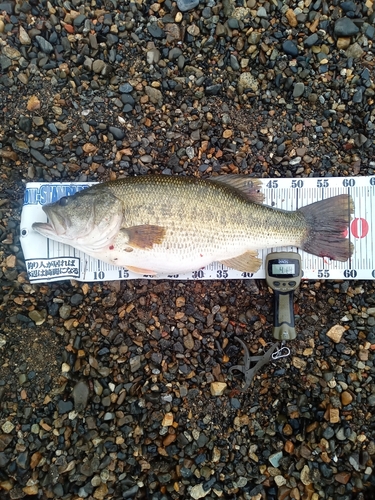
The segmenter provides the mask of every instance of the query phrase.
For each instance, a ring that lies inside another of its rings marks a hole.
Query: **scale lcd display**
[[[275,275],[295,275],[296,273],[296,267],[294,263],[283,264],[279,263],[272,263],[272,274]]]

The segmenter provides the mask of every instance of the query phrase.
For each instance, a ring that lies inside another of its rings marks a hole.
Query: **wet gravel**
[[[242,337],[255,355],[263,352],[271,338],[271,298],[264,281],[216,281],[176,282],[143,280],[95,283],[63,282],[29,285],[19,239],[19,223],[25,181],[100,181],[131,175],[158,173],[208,177],[213,174],[243,173],[258,177],[324,177],[375,174],[375,95],[374,6],[372,1],[279,0],[259,1],[167,0],[158,2],[138,1],[0,1],[0,499],[132,499],[229,498],[245,500],[342,500],[375,498],[375,287],[372,281],[322,281],[303,283],[295,298],[298,338],[290,344],[291,356],[268,365],[259,373],[247,393],[240,392],[240,379],[229,374],[229,367],[242,362],[241,349],[234,336]]]

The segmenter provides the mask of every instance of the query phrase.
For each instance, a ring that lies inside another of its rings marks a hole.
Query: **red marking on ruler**
[[[356,218],[352,221],[351,226],[351,231],[354,237],[359,239],[364,238],[366,237],[369,231],[369,225],[367,221],[363,218]]]

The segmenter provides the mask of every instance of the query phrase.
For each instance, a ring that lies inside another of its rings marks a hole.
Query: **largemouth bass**
[[[222,176],[209,180],[193,178],[158,175],[129,177],[92,186],[69,197],[63,197],[55,203],[42,207],[48,217],[48,223],[36,222],[32,228],[47,237],[72,246],[95,258],[142,274],[155,275],[160,273],[175,274],[196,270],[217,261],[242,272],[257,272],[262,262],[257,256],[258,250],[273,247],[293,245],[315,255],[345,262],[351,255],[354,249],[344,234],[347,229],[354,209],[351,197],[345,193],[303,207],[295,211],[280,210],[262,204],[263,198],[259,188],[259,181],[243,176]]]

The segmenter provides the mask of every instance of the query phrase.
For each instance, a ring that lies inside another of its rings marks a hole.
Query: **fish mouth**
[[[32,228],[38,232],[45,236],[61,236],[65,234],[67,230],[67,223],[65,219],[59,215],[51,211],[47,210],[47,207],[42,208],[48,216],[49,222],[45,223],[37,222],[32,224]]]
[[[53,226],[51,224],[47,223],[38,223],[38,222],[32,224],[32,229],[36,231],[45,236],[56,234],[56,233]]]

